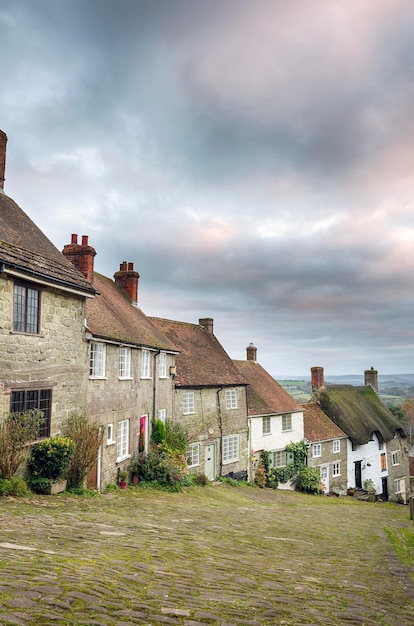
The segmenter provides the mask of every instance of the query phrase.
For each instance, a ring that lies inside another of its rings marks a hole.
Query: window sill
[[[107,440],[106,445],[109,446],[114,445],[116,443],[115,440]]]
[[[130,381],[134,379],[130,376],[120,376],[119,375],[118,380],[123,381]]]
[[[117,464],[123,462],[123,461],[128,459],[132,457],[130,456],[132,455],[128,454],[121,457],[118,457],[116,460],[116,462]]]
[[[152,380],[152,377],[150,376],[140,376],[140,379],[143,380]]]
[[[269,432],[267,433],[262,433],[262,436],[265,437],[269,436],[272,434]]]
[[[237,462],[240,460],[237,458],[235,458],[233,459],[228,460],[224,461],[223,459],[223,465],[225,465]]]
[[[107,377],[105,376],[95,376],[91,375],[93,376],[89,376],[89,380],[107,380]]]

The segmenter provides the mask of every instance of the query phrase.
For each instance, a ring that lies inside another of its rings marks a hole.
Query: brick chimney
[[[213,318],[203,318],[199,319],[199,325],[203,326],[210,334],[214,334],[214,322]]]
[[[378,392],[378,370],[377,372],[372,366],[370,370],[365,370],[364,373],[364,382],[365,386],[371,386],[377,394]]]
[[[257,360],[257,348],[252,344],[254,343],[250,343],[248,347],[247,345],[246,352],[247,360],[256,362]]]
[[[96,254],[96,250],[88,244],[88,236],[82,234],[81,244],[78,244],[78,234],[72,234],[71,239],[71,243],[64,246],[63,253],[66,258],[71,261],[76,268],[81,272],[90,283],[93,283],[94,267],[94,258]]]
[[[0,192],[2,192],[4,188],[5,175],[6,155],[7,134],[0,130]]]
[[[325,386],[324,383],[324,371],[323,367],[317,366],[313,367],[311,367],[311,383],[312,391],[316,391]]]
[[[120,265],[120,269],[114,274],[114,278],[116,285],[126,293],[131,300],[132,304],[137,305],[138,301],[138,282],[140,276],[138,272],[134,270],[134,263],[128,263],[124,261]]]

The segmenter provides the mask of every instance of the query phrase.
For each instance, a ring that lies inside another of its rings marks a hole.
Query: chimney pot
[[[364,385],[367,386],[371,386],[377,394],[378,392],[378,371],[373,368],[372,366],[370,370],[365,370],[364,373]]]
[[[210,334],[214,334],[214,322],[213,318],[203,318],[199,319],[199,325],[203,326]]]
[[[78,235],[72,234],[71,239],[71,243],[64,246],[63,253],[66,258],[71,261],[74,266],[78,269],[91,284],[93,282],[94,268],[94,259],[96,252],[94,248],[88,245],[88,236],[82,235],[82,245],[78,245]]]
[[[133,263],[128,263],[125,261],[120,263],[120,267],[119,271],[114,274],[114,279],[116,284],[119,288],[123,290],[130,299],[133,304],[137,305],[138,299],[138,289],[139,273],[133,269],[134,265]]]
[[[0,190],[4,189],[5,174],[6,158],[6,147],[8,139],[6,133],[0,130]]]
[[[323,367],[317,366],[311,368],[311,381],[312,391],[316,391],[323,387],[324,387],[324,371]]]
[[[257,361],[257,348],[252,344],[254,343],[250,343],[248,347],[247,345],[246,352],[247,360],[252,361]]]

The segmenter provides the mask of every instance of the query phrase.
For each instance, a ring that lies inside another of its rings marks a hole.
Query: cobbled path
[[[297,625],[414,626],[414,590],[413,573],[406,570],[395,555],[384,531],[386,526],[414,527],[409,520],[408,508],[396,505],[357,502],[350,498],[335,499],[251,488],[217,485],[174,493],[129,489],[123,492],[90,498],[62,496],[0,499],[0,624],[25,626],[46,625],[120,626],[170,624],[189,626],[219,624],[224,626]]]

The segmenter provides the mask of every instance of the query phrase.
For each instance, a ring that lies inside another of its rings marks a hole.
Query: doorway
[[[205,473],[206,477],[210,480],[214,480],[216,477],[216,443],[206,444],[204,449],[205,459]]]
[[[356,461],[354,462],[355,466],[355,487],[358,489],[362,489],[362,474],[361,465],[362,461]]]

